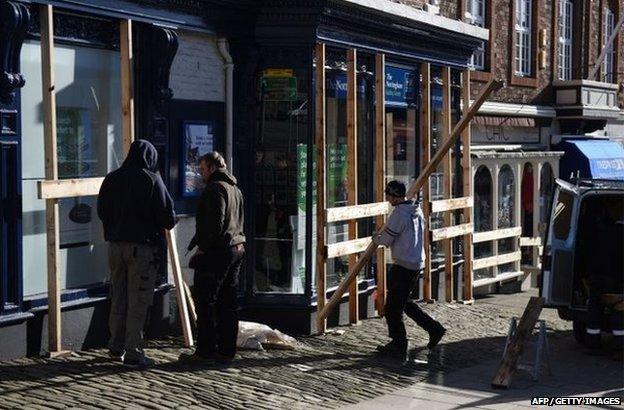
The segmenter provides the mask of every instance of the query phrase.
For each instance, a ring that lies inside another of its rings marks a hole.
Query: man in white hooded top
[[[384,229],[373,236],[373,241],[379,245],[389,246],[392,252],[393,264],[387,275],[387,296],[385,310],[385,315],[391,342],[385,345],[381,345],[377,349],[381,354],[402,359],[406,357],[408,346],[406,331],[403,321],[403,312],[429,333],[428,349],[432,349],[436,346],[446,332],[445,328],[421,309],[414,301],[410,300],[410,295],[416,287],[424,265],[425,256],[423,237],[425,230],[425,220],[419,204],[406,198],[406,188],[404,184],[398,181],[390,181],[385,188],[386,199],[394,208]]]

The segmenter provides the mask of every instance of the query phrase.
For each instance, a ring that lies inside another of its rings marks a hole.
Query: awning
[[[488,116],[478,115],[473,118],[472,122],[476,125],[500,126],[527,127],[536,127],[536,123],[534,118],[526,117],[504,117]]]
[[[573,140],[569,139],[561,142],[556,148],[565,152],[560,161],[560,177],[569,181],[571,175],[577,177],[577,171],[580,178],[608,179],[624,180],[624,147],[615,141],[600,139],[583,139]]]

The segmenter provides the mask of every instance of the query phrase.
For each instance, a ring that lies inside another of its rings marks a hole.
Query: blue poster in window
[[[215,130],[215,124],[212,122],[183,122],[183,139],[181,166],[181,173],[182,195],[186,197],[194,196],[198,196],[204,188],[204,184],[199,169],[199,159],[204,155],[214,150]]]
[[[405,106],[415,102],[416,96],[416,76],[414,70],[400,68],[392,66],[386,66],[385,71],[386,82],[385,85],[385,94],[386,102],[390,105],[401,106]]]
[[[347,96],[348,85],[347,80],[347,74],[343,72],[338,73],[334,72],[328,72],[326,78],[326,89],[327,97],[342,100],[346,100]],[[365,91],[365,82],[362,78],[358,78],[358,94],[361,96]]]

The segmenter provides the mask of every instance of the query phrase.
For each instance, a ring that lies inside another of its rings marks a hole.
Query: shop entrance
[[[0,313],[8,312],[18,307],[21,292],[19,288],[18,269],[18,246],[22,245],[18,238],[18,225],[21,220],[18,216],[20,195],[17,183],[19,179],[18,170],[19,163],[18,158],[18,141],[1,139],[0,144]]]

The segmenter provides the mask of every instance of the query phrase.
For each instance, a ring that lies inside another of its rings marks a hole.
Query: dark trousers
[[[400,345],[407,345],[407,339],[406,330],[403,321],[403,312],[427,332],[433,331],[442,327],[442,325],[431,317],[420,308],[414,301],[410,300],[410,296],[412,292],[416,287],[418,283],[419,271],[411,270],[395,264],[390,269],[387,275],[387,296],[385,310],[385,314],[388,327],[389,335],[393,342]]]
[[[199,356],[209,358],[216,352],[228,357],[233,357],[236,352],[236,345],[238,330],[238,312],[237,295],[239,275],[244,255],[244,249],[227,248],[221,251],[210,252],[211,267],[205,271],[201,270],[195,270],[193,293],[197,314],[197,346],[196,351]]]

